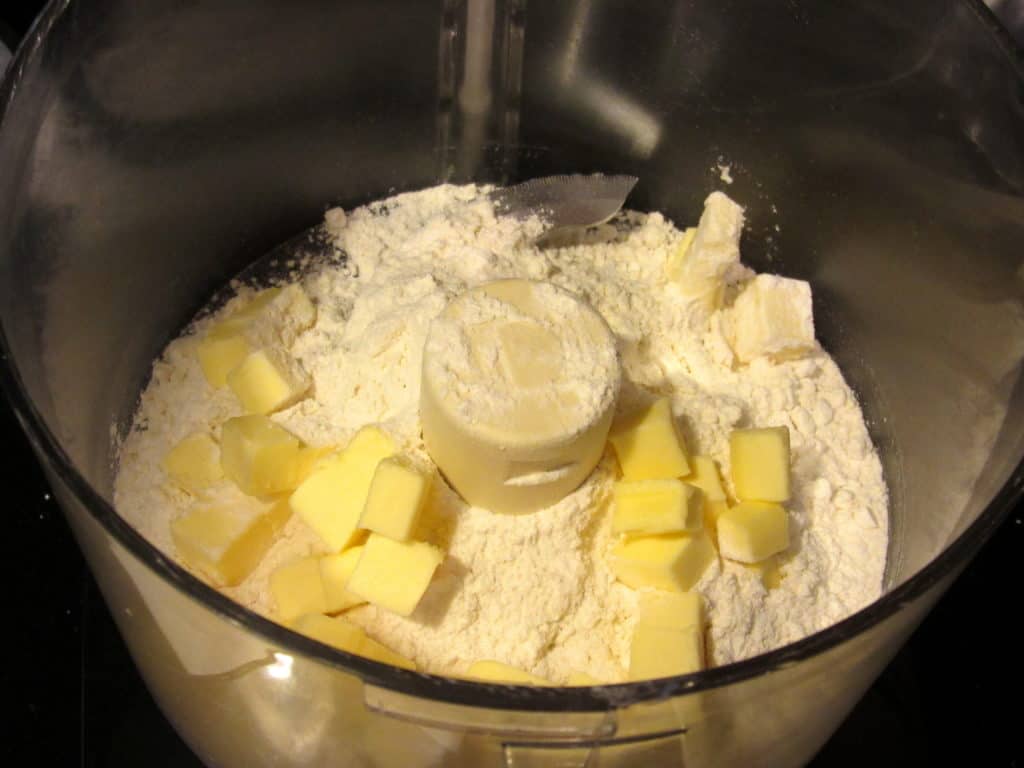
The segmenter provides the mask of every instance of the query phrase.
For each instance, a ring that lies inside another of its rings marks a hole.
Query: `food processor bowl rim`
[[[828,651],[883,622],[968,563],[1024,494],[1024,457],[977,519],[920,571],[867,606],[835,624],[795,642],[757,656],[685,676],[587,687],[544,687],[495,684],[409,671],[341,651],[288,629],[240,605],[185,570],[133,529],[76,469],[30,399],[13,360],[5,329],[0,325],[0,384],[35,450],[110,536],[167,583],[239,627],[255,632],[274,645],[346,673],[355,673],[367,684],[435,702],[512,711],[571,712],[601,711],[728,686],[791,666]],[[0,132],[25,62],[43,46],[51,28],[73,0],[51,0],[35,21],[10,62],[0,88]],[[980,0],[955,0],[971,9],[1012,64],[1020,80],[1024,83],[1024,56],[990,9]]]

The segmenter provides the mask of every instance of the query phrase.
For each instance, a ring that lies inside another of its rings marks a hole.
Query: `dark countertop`
[[[8,524],[0,572],[9,624],[0,641],[0,652],[7,661],[0,669],[0,686],[6,702],[0,763],[7,765],[79,765],[83,768],[112,768],[116,766],[196,766],[200,765],[157,710],[134,667],[31,452],[7,405],[0,403],[0,431],[8,456]],[[813,766],[879,765],[926,766],[950,763],[954,756],[968,758],[973,766],[1024,766],[1024,740],[1020,736],[1019,682],[1024,679],[1024,664],[1015,624],[1021,600],[1015,589],[1024,583],[1018,563],[1024,550],[1024,506],[1014,510],[890,665],[816,759]],[[22,35],[40,3],[36,0],[0,9],[0,36]],[[993,0],[993,6],[1012,27],[1024,28],[1024,3]]]

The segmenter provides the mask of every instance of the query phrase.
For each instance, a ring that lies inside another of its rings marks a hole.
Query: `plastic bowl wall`
[[[52,4],[13,63],[0,94],[0,281],[4,382],[137,664],[163,711],[194,750],[211,765],[761,765],[802,764],[818,749],[1017,498],[1021,486],[1023,313],[1020,243],[1024,241],[1024,113],[1016,58],[980,4],[937,0],[851,4],[717,0],[636,4],[597,0],[566,3],[278,2],[83,1]],[[316,222],[328,201],[350,206],[445,179],[515,179],[560,172],[628,172],[642,179],[631,205],[692,222],[708,190],[722,186],[719,164],[732,166],[729,193],[748,207],[745,259],[755,267],[811,280],[820,336],[862,398],[893,492],[893,536],[885,598],[836,626],[767,655],[686,678],[588,689],[539,689],[491,686],[406,672],[333,651],[255,616],[204,586],[149,546],[111,510],[112,429],[127,425],[153,358],[217,287],[278,242]]]

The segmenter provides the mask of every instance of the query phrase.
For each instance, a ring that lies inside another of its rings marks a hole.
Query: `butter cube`
[[[695,486],[703,491],[705,502],[727,501],[727,499],[717,466],[714,460],[706,456],[693,456],[690,462],[693,471],[691,475],[684,477],[684,481],[689,484]]]
[[[744,568],[758,577],[761,581],[764,587],[769,590],[777,588],[781,583],[784,575],[782,571],[784,560],[781,555],[774,555],[764,560],[754,563],[742,563]]]
[[[300,442],[298,438],[265,416],[251,415],[229,419],[222,425],[221,444],[221,464],[224,474],[238,486],[244,493],[252,495],[268,495],[287,491],[297,486],[300,469]]]
[[[722,557],[744,563],[758,563],[784,550],[789,546],[788,513],[780,504],[756,502],[741,502],[721,515],[718,520],[718,541]]]
[[[363,656],[374,660],[415,671],[417,668],[415,663],[411,660],[394,651],[383,644],[367,636],[363,642],[360,648],[359,654]]]
[[[395,452],[395,442],[377,427],[366,427],[359,431],[342,452],[322,459],[320,463],[290,497],[291,506],[334,552],[340,552],[361,538],[358,526],[377,464]]]
[[[300,448],[296,461],[296,476],[297,480],[295,487],[302,483],[315,470],[321,466],[325,460],[339,452],[339,447],[332,445],[318,447],[306,446]]]
[[[697,231],[696,227],[689,227],[684,232],[679,244],[668,258],[665,265],[665,273],[669,280],[676,280],[679,276],[688,255],[689,248],[691,247]]]
[[[312,383],[308,375],[298,362],[280,348],[270,347],[253,351],[227,375],[227,383],[247,412],[258,414],[267,414],[287,407],[304,398]]]
[[[205,376],[211,386],[219,388],[227,385],[229,374],[245,361],[251,354],[263,347],[288,349],[300,332],[311,326],[315,320],[316,309],[299,286],[290,285],[284,288],[276,287],[259,292],[240,308],[213,326],[197,346],[197,356]]]
[[[739,247],[744,221],[744,209],[722,193],[717,191],[710,194],[704,203],[704,209],[692,241],[672,266],[668,276],[675,281],[684,295],[698,302],[707,312],[721,307],[724,285],[734,280],[742,270],[739,259]]]
[[[617,456],[625,480],[638,480],[679,478],[691,473],[683,441],[677,431],[669,400],[661,398],[648,407],[621,420],[613,426],[609,437]]]
[[[371,533],[367,541],[362,554],[348,582],[347,590],[373,604],[403,616],[410,616],[425,592],[438,565],[442,562],[444,555],[439,549],[425,542],[399,542],[377,533]]]
[[[205,575],[217,586],[234,586],[242,582],[257,566],[289,518],[291,511],[286,503],[266,504],[256,499],[240,496],[236,499],[215,504],[198,505],[171,523],[171,535],[178,553],[185,562]]]
[[[597,686],[608,684],[604,681],[596,678],[584,672],[576,671],[571,671],[568,676],[567,686],[574,687]]]
[[[639,534],[655,534],[699,530],[702,525],[702,495],[699,489],[675,479],[658,480],[623,481],[616,483],[613,489],[614,502],[612,527],[614,533]]]
[[[704,668],[704,634],[702,628],[691,627],[680,630],[638,623],[634,631],[630,651],[629,676],[631,680],[640,680],[688,674],[699,671]]]
[[[429,495],[431,477],[413,465],[405,456],[391,456],[380,461],[375,470],[358,527],[382,534],[396,540],[407,541],[411,536]]]
[[[326,613],[336,614],[367,601],[353,594],[346,589],[349,580],[362,554],[363,546],[357,546],[346,550],[339,554],[325,556],[319,561],[326,601]]]
[[[645,592],[640,595],[638,615],[638,623],[665,629],[681,630],[695,627],[703,631],[704,623],[704,608],[702,596],[696,592]]]
[[[193,493],[200,491],[214,484],[224,476],[221,466],[220,448],[208,433],[193,433],[176,444],[163,458],[162,465],[169,477],[182,488]]]
[[[717,522],[722,513],[729,509],[729,504],[725,501],[713,501],[704,503],[704,528],[712,538],[717,547]]]
[[[363,629],[342,618],[332,618],[320,614],[312,613],[299,616],[291,626],[294,630],[326,644],[347,652],[408,669],[415,670],[416,666],[413,662],[366,635]]]
[[[552,686],[551,682],[545,679],[504,663],[492,660],[480,660],[471,664],[467,676],[485,681],[521,685]]]
[[[738,499],[745,501],[760,501],[783,502],[790,499],[790,442],[788,428],[784,427],[733,430],[730,437],[731,476]]]
[[[629,537],[617,543],[613,549],[612,570],[618,580],[634,589],[649,587],[670,591],[686,591],[692,588],[716,557],[715,549],[707,536],[703,532],[692,534],[673,534],[633,538]]]
[[[319,641],[353,654],[357,653],[366,637],[365,631],[360,627],[345,619],[326,616],[321,613],[307,613],[299,616],[289,623],[290,629]]]
[[[244,335],[232,332],[225,328],[219,329],[215,328],[197,344],[196,354],[202,370],[207,381],[214,389],[226,386],[228,374],[238,366],[254,349]]]
[[[747,363],[762,355],[777,359],[787,359],[800,356],[816,348],[811,289],[808,282],[761,273],[748,283],[736,298],[729,317],[731,325],[730,342],[738,359]]]
[[[300,616],[311,613],[320,614],[326,613],[327,609],[326,597],[320,573],[319,559],[315,557],[305,557],[282,566],[273,571],[269,578],[270,591],[276,606],[276,616],[285,623],[289,623]]]

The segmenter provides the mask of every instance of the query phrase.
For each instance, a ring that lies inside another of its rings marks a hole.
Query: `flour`
[[[452,298],[478,283],[505,277],[547,280],[586,300],[604,317],[615,336],[624,375],[618,410],[629,411],[657,394],[669,395],[690,451],[715,457],[728,479],[728,433],[736,426],[785,426],[792,432],[791,546],[781,561],[779,586],[768,590],[753,569],[723,561],[710,566],[697,586],[709,603],[709,651],[715,665],[746,658],[820,630],[879,597],[888,536],[888,493],[858,405],[833,361],[819,348],[799,360],[738,366],[722,328],[722,312],[695,308],[664,275],[664,266],[683,234],[661,215],[627,212],[581,236],[576,244],[541,250],[533,244],[544,225],[496,217],[487,197],[476,188],[444,186],[396,197],[349,212],[329,211],[325,225],[349,260],[343,267],[326,266],[303,278],[303,286],[319,308],[315,326],[298,337],[291,352],[313,378],[312,396],[273,418],[312,445],[343,444],[364,424],[380,423],[404,449],[425,459],[418,421],[420,375],[428,326]],[[610,531],[608,507],[613,461],[608,457],[582,486],[559,503],[531,515],[500,515],[469,506],[440,482],[416,537],[441,545],[448,554],[416,611],[407,619],[367,605],[345,614],[374,637],[432,672],[462,674],[475,659],[497,659],[560,683],[574,670],[611,682],[624,679],[637,594],[614,580],[609,567]],[[119,511],[160,549],[173,554],[167,526],[193,499],[166,482],[158,463],[170,446],[194,430],[218,434],[218,424],[240,412],[231,394],[208,388],[191,351],[195,335],[187,335],[169,346],[140,402],[135,424],[121,448],[115,499]],[[272,612],[266,577],[275,567],[298,556],[323,551],[323,544],[295,517],[259,567],[241,586],[224,592],[259,613]]]

